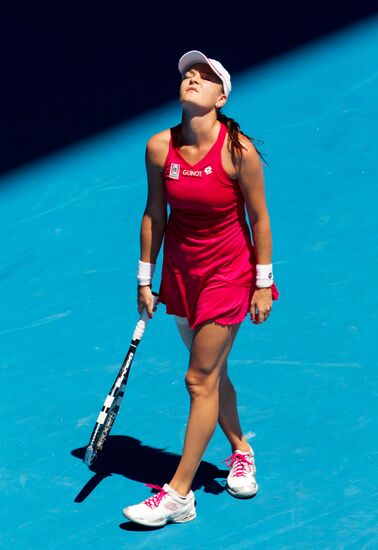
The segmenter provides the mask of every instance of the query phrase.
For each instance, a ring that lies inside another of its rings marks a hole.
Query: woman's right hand
[[[151,320],[152,314],[156,309],[156,305],[153,309],[153,295],[151,289],[151,285],[144,285],[142,286],[138,285],[137,290],[137,297],[138,311],[140,315],[145,307],[148,315]]]

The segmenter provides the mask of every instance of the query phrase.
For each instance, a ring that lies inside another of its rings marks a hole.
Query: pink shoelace
[[[144,501],[144,505],[145,503],[150,508],[159,506],[160,503],[163,497],[169,493],[166,491],[161,487],[157,485],[147,483],[145,485],[151,488],[156,489],[160,492],[148,498]]]
[[[226,462],[226,465],[233,468],[233,474],[237,477],[244,476],[248,470],[247,465],[252,466],[252,470],[254,465],[248,458],[248,456],[236,452],[222,462]]]

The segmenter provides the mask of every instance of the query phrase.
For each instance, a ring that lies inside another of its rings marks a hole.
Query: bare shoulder
[[[245,135],[241,132],[238,132],[238,140],[241,145],[241,149],[235,147],[233,154],[231,151],[231,140],[227,140],[227,154],[223,160],[226,170],[233,179],[239,179],[246,170],[255,172],[261,170],[262,166],[259,155],[252,141]]]
[[[243,163],[247,162],[251,165],[255,164],[257,167],[261,165],[260,157],[253,143],[247,136],[240,132],[238,134],[239,141],[242,146],[242,150],[240,153],[240,159]]]
[[[157,133],[150,137],[147,143],[146,150],[146,159],[149,163],[162,169],[163,169],[166,158],[168,153],[170,137],[170,130],[169,128]]]
[[[243,147],[242,152],[238,154],[239,160],[238,169],[239,167],[238,180],[240,186],[245,195],[249,197],[249,201],[254,203],[254,208],[263,207],[264,199],[264,177],[263,166],[258,152],[252,141],[246,136],[242,134],[239,134],[239,140]]]
[[[248,137],[243,134],[239,133],[239,140],[243,148],[238,157],[239,157],[238,164],[239,179],[240,183],[253,182],[255,186],[258,182],[263,181],[263,166],[258,152],[254,144]]]

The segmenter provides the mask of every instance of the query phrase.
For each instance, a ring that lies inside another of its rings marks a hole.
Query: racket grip
[[[145,328],[149,319],[148,314],[146,308],[144,308],[140,316],[140,318],[135,328],[132,338],[134,340],[140,340],[144,334]],[[153,310],[155,307],[159,296],[155,293],[153,291]]]

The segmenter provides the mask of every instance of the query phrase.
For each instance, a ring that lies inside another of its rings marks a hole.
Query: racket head
[[[84,461],[89,466],[93,464],[103,447],[113,425],[119,410],[123,395],[124,385],[122,385],[120,389],[119,394],[114,400],[112,405],[107,412],[102,424],[97,423],[94,430],[85,454]]]
[[[121,368],[120,373],[125,365],[129,360],[129,364],[120,386],[117,392],[113,394],[114,399],[104,417],[97,421],[85,453],[84,461],[89,467],[93,464],[102,448],[109,434],[119,410],[122,400],[129,373],[129,370],[136,351],[136,347],[143,335],[148,321],[148,315],[145,307],[134,331],[133,337],[131,345],[133,349],[130,348]],[[155,308],[159,302],[159,294],[153,291],[153,307]],[[119,373],[113,386],[118,382],[120,374]],[[108,400],[111,395],[108,395]]]

